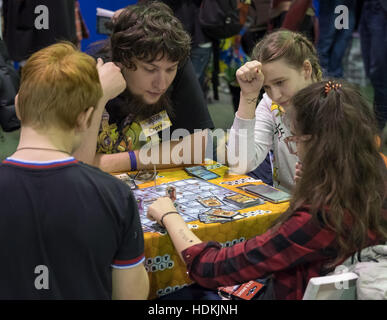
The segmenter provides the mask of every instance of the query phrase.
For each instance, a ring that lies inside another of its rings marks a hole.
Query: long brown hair
[[[377,127],[372,108],[356,89],[341,81],[342,87],[325,92],[326,82],[317,82],[298,92],[292,99],[292,106],[289,116],[292,128],[297,136],[310,135],[311,139],[303,143],[303,155],[302,159],[303,169],[301,180],[295,184],[289,209],[280,222],[290,217],[296,210],[308,205],[313,216],[337,234],[338,248],[338,256],[336,262],[369,245],[369,231],[378,239],[383,240],[387,239],[387,222],[382,215],[383,203],[386,197],[386,167],[379,153],[376,141],[377,133]]]
[[[272,33],[267,34],[262,40],[257,43],[252,52],[252,59],[260,61],[262,63],[268,63],[283,58],[291,66],[295,68],[302,68],[305,60],[309,60],[312,67],[312,79],[315,81],[321,81],[322,73],[316,50],[313,44],[303,35],[299,33],[286,30],[279,30]]]

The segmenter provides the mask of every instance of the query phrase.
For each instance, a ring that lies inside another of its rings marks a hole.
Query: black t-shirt
[[[171,134],[177,129],[184,129],[193,134],[195,129],[213,129],[214,126],[208,110],[205,98],[193,68],[191,61],[188,59],[185,64],[179,67],[175,78],[168,92],[172,106],[172,113],[167,110],[172,126],[168,129]],[[126,111],[125,100],[122,96],[118,97],[109,101],[106,106],[106,110],[108,114],[108,124],[104,125],[104,120],[102,120],[101,129],[98,136],[97,147],[97,152],[102,153],[113,153],[131,150],[135,150],[141,147],[138,136],[142,130],[140,126]],[[168,137],[168,135],[159,133],[160,138]]]
[[[211,42],[211,39],[205,35],[201,28],[199,17],[200,8],[202,0],[161,0],[166,4],[171,7],[173,11],[175,16],[180,20],[183,25],[185,30],[189,33],[192,39],[192,48],[196,47],[200,44],[208,42]]]
[[[172,123],[171,131],[178,129],[187,129],[190,133],[194,133],[194,129],[213,129],[214,127],[203,93],[193,68],[191,61],[188,59],[185,64],[179,67],[175,78],[168,92],[172,104],[173,114],[168,114]],[[118,123],[127,115],[120,113],[121,96],[109,101],[106,107],[111,119]]]
[[[3,0],[4,26],[4,39],[7,45],[12,60],[21,61],[29,58],[31,54],[41,49],[57,42],[65,40],[73,42],[77,41],[75,17],[75,0],[31,0],[25,1]],[[45,21],[49,24],[43,28],[39,25]]]
[[[0,299],[111,299],[112,291],[112,268],[130,268],[142,263],[144,259],[144,240],[137,207],[134,197],[128,186],[114,177],[98,169],[79,162],[73,158],[45,163],[30,163],[8,158],[0,166],[0,191],[1,203],[0,226]]]

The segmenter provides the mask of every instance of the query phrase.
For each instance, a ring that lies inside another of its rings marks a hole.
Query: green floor
[[[12,132],[3,132],[0,126],[0,160],[4,160],[7,156],[11,155],[16,149],[19,138],[20,133],[20,129]]]
[[[234,110],[231,103],[231,95],[220,90],[219,93],[219,101],[211,101],[208,105],[209,111],[214,123],[215,127],[218,128],[227,129],[231,127],[234,117]],[[8,133],[4,132],[0,129],[0,160],[2,160],[13,153],[16,149],[20,133],[20,130]],[[372,102],[373,96],[373,91],[371,85],[362,89],[364,95]],[[384,139],[383,152],[387,155],[387,139]],[[384,137],[387,137],[387,125],[384,132]]]

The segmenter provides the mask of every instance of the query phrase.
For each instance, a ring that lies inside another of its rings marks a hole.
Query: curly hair
[[[299,33],[286,30],[279,30],[272,33],[267,34],[262,40],[257,43],[252,52],[252,58],[261,62],[262,63],[268,63],[279,59],[284,58],[289,65],[297,68],[301,68],[305,60],[309,60],[312,66],[312,79],[315,81],[321,81],[322,73],[315,47],[305,36]]]
[[[299,91],[292,99],[292,107],[289,114],[293,129],[297,136],[310,135],[311,139],[303,144],[304,154],[302,161],[303,169],[302,177],[295,186],[289,210],[280,220],[285,220],[294,212],[304,206],[309,204],[312,215],[337,234],[338,252],[337,262],[369,245],[368,241],[370,232],[378,239],[387,240],[387,221],[382,215],[383,204],[386,198],[386,167],[380,155],[376,139],[378,133],[375,117],[368,103],[355,88],[341,81],[342,87],[325,92],[326,81],[315,83]]]
[[[148,62],[166,58],[171,61],[183,63],[188,57],[190,53],[191,39],[188,33],[184,31],[182,24],[173,14],[172,10],[166,5],[160,2],[155,1],[153,2],[141,2],[135,5],[131,5],[125,8],[120,14],[114,24],[113,31],[110,40],[110,45],[112,53],[112,61],[119,62],[131,69],[137,69],[133,62],[133,58]]]

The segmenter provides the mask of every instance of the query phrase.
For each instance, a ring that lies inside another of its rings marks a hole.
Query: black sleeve
[[[186,129],[191,133],[193,133],[195,129],[207,129],[205,128],[213,129],[214,127],[213,123],[208,110],[206,101],[202,90],[193,68],[191,61],[188,59],[186,63],[180,68],[173,83],[173,87],[171,97],[172,105],[173,103],[174,115],[170,116],[173,124],[171,131],[181,128]]]
[[[127,186],[127,192],[125,212],[123,212],[124,220],[124,228],[119,249],[114,258],[112,265],[113,268],[123,269],[135,267],[144,261],[144,237],[137,204],[133,194]]]
[[[26,59],[35,52],[47,46],[55,43],[61,40],[76,41],[75,10],[75,0],[25,0],[21,1],[9,0],[3,0],[4,10],[4,39],[7,45],[10,56],[15,61],[21,61]],[[35,9],[40,5],[43,5],[47,7],[49,15],[48,17],[49,25],[49,29],[37,29],[34,23],[41,13],[35,13]]]

